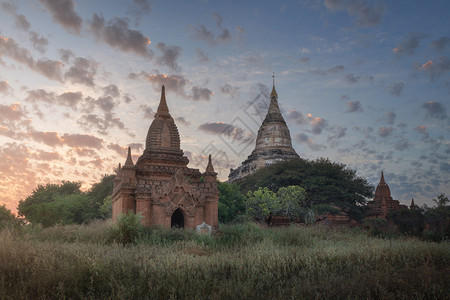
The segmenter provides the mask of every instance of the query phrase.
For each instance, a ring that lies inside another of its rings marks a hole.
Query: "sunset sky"
[[[256,133],[266,112],[273,74],[281,108],[290,130],[294,148],[301,157],[311,159],[323,157],[345,164],[376,186],[383,170],[393,197],[403,203],[429,204],[440,193],[450,194],[450,17],[450,0],[421,1],[317,0],[281,1],[180,1],[23,0],[0,2],[0,203],[15,211],[19,200],[28,196],[37,185],[64,180],[82,181],[84,190],[125,161],[127,147],[131,145],[134,161],[143,153],[145,139],[160,97],[161,85],[165,84],[169,109],[179,129],[182,149],[190,160],[189,166],[204,171],[209,152],[221,180],[226,180],[230,168],[236,168],[253,150]]]

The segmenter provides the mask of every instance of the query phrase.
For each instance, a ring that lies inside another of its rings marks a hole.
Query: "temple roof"
[[[128,147],[128,152],[125,164],[123,165],[126,166],[132,166],[134,165],[131,155],[131,149],[132,148]]]
[[[209,154],[208,163],[208,164],[206,168],[206,172],[213,172],[213,173],[215,172],[212,164],[211,154]]]
[[[380,181],[376,188],[375,195],[375,199],[380,198],[391,198],[391,195],[389,187],[386,183],[384,178],[384,174],[382,170]]]

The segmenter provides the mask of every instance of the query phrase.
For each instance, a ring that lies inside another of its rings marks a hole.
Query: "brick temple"
[[[273,83],[273,88],[270,95],[270,105],[266,116],[258,131],[255,148],[245,161],[236,169],[231,169],[228,179],[230,183],[241,179],[248,175],[252,174],[256,171],[274,163],[299,158],[299,156],[293,148],[289,129],[280,111],[278,103],[278,95],[275,89],[275,83]]]
[[[367,218],[385,218],[390,211],[395,210],[406,208],[405,205],[400,204],[398,200],[394,200],[391,196],[390,188],[385,181],[383,172],[382,171],[380,181],[376,188],[375,192],[375,196],[373,200],[368,202],[369,211],[367,214]],[[412,207],[414,207],[414,200],[412,200]]]
[[[210,156],[205,172],[201,173],[198,169],[187,168],[189,161],[180,148],[180,139],[178,130],[174,120],[170,115],[165,95],[165,87],[162,85],[161,99],[153,121],[149,128],[143,153],[134,165],[131,155],[131,149],[128,147],[128,154],[124,165],[116,170],[117,175],[114,181],[114,188],[112,197],[113,215],[113,220],[116,220],[119,214],[129,212],[140,213],[143,217],[141,222],[145,225],[159,225],[166,228],[175,227],[194,229],[204,222],[214,228],[218,228],[218,204],[219,192],[217,186],[217,174],[214,170]]]

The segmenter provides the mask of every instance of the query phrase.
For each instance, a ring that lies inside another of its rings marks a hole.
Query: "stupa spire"
[[[162,85],[162,89],[160,102],[159,105],[157,109],[157,113],[161,115],[162,114],[169,114],[169,110],[167,104],[165,94],[165,87],[166,86]]]
[[[132,148],[128,147],[128,152],[125,164],[123,165],[126,166],[132,166],[134,165],[131,155],[131,149]]]
[[[272,76],[273,80],[273,87],[272,91],[270,95],[270,98],[274,97],[278,98],[277,91],[276,93],[275,86],[275,76],[274,71]]]
[[[206,168],[206,172],[215,172],[212,164],[211,154],[209,154],[208,163],[207,167]]]
[[[381,175],[380,184],[387,184],[385,182],[384,175],[383,171],[382,170]]]

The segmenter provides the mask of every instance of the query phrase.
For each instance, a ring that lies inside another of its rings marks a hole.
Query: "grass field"
[[[0,299],[71,298],[88,298],[173,299],[178,298],[201,299],[342,299],[350,298],[415,299],[450,299],[450,246],[449,242],[433,243],[409,238],[381,239],[368,236],[366,232],[358,229],[315,227],[262,228],[253,224],[222,226],[220,232],[213,236],[201,236],[192,231],[146,228],[134,244],[123,245],[114,241],[114,230],[109,222],[100,222],[89,225],[73,226],[61,226],[45,229],[31,227],[20,230],[3,230],[0,234]]]

